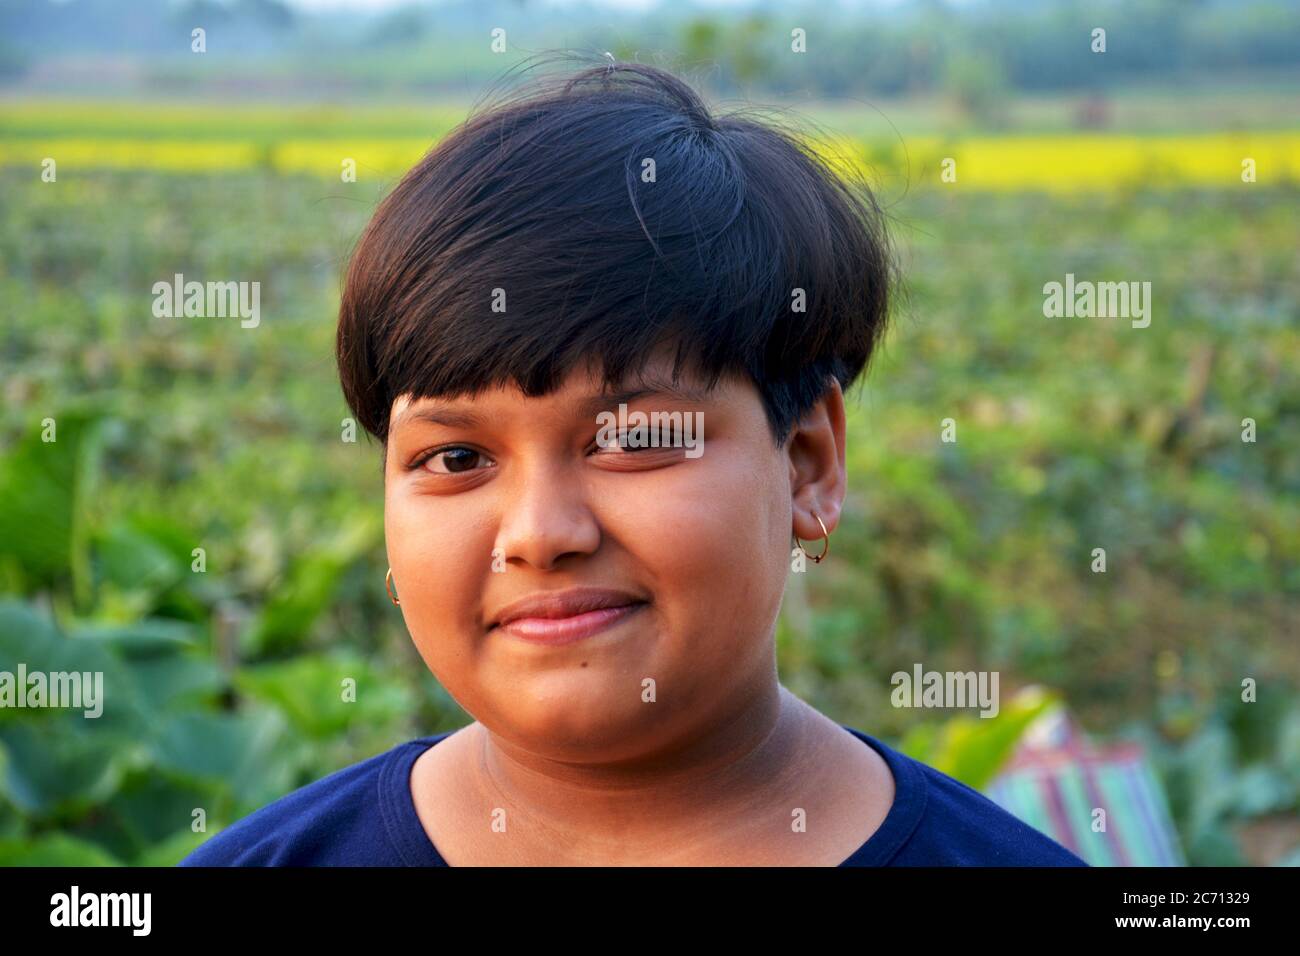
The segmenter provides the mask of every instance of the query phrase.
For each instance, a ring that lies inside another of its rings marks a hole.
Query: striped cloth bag
[[[1058,842],[1094,866],[1186,866],[1186,862],[1162,787],[1138,743],[1094,744],[1062,707],[1048,712],[1027,729],[1011,758],[985,789],[985,794],[1004,809]],[[1105,831],[1094,820],[1104,819]],[[1105,810],[1104,818],[1095,809]]]

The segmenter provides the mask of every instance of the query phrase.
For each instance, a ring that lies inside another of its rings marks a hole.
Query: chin
[[[664,732],[663,724],[650,709],[660,705],[641,702],[638,693],[630,706],[625,696],[607,688],[597,693],[588,686],[586,694],[579,687],[558,696],[547,694],[524,701],[518,697],[511,697],[509,716],[493,720],[488,727],[514,745],[548,758],[578,762],[614,760],[633,757],[647,750]]]

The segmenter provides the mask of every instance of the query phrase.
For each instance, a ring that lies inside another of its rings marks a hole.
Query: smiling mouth
[[[531,643],[555,646],[573,643],[606,631],[636,615],[649,602],[637,601],[621,605],[599,608],[564,617],[517,617],[503,624],[496,625],[489,631],[500,631],[511,636]]]

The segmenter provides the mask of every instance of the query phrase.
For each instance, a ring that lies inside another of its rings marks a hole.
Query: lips
[[[553,592],[540,592],[508,605],[499,611],[487,630],[530,645],[553,647],[571,644],[615,628],[625,619],[636,615],[649,604],[647,600],[626,591],[597,588],[580,588]]]

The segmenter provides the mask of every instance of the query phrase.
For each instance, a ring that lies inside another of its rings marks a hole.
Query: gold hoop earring
[[[824,523],[818,515],[814,512],[815,517],[822,529],[825,543],[822,553],[816,556],[811,555],[804,549],[796,534],[794,538],[797,547],[810,559],[815,563],[819,563],[827,556],[829,549],[829,533],[825,527]]]
[[[391,585],[392,573],[391,566],[387,572],[385,582],[386,590],[391,601],[395,605],[400,605],[400,600],[394,596]]]

